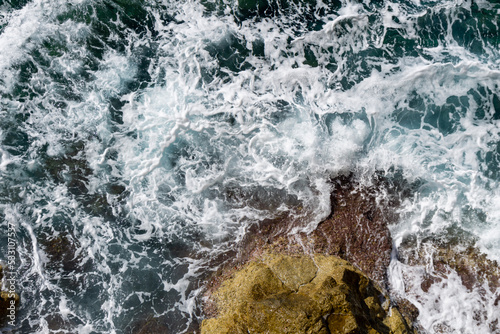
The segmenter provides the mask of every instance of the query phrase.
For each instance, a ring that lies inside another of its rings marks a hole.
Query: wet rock
[[[45,242],[45,250],[48,256],[51,261],[48,266],[53,267],[61,265],[65,270],[69,271],[73,271],[77,265],[75,256],[76,246],[73,242],[68,236],[63,234],[52,238]]]
[[[76,328],[78,327],[76,322],[73,317],[64,317],[59,314],[53,313],[55,314],[48,315],[45,319],[48,328],[51,334],[75,334],[79,331]]]
[[[296,226],[285,213],[273,219],[267,219],[250,227],[240,247],[240,255],[236,262],[244,262],[265,249],[269,249],[279,252],[294,253],[299,254],[311,252],[337,256],[351,262],[379,284],[384,287],[387,280],[386,271],[389,264],[392,248],[392,240],[387,225],[397,221],[398,217],[395,211],[400,201],[399,195],[405,192],[403,188],[411,185],[396,185],[378,176],[374,177],[371,186],[365,186],[352,175],[348,176],[340,176],[332,180],[331,213],[329,217],[320,223],[312,233],[302,233],[294,235],[289,235],[290,230]]]
[[[171,333],[167,325],[167,322],[164,316],[157,317],[150,315],[138,321],[125,331],[126,333],[135,334],[142,334],[159,333],[166,334]]]
[[[352,175],[338,177],[332,180],[332,213],[310,233],[290,233],[294,228],[304,226],[304,221],[293,220],[286,212],[272,219],[262,221],[251,226],[240,244],[237,256],[218,265],[218,270],[208,280],[203,310],[205,316],[216,320],[209,320],[203,325],[208,334],[223,322],[229,332],[237,333],[256,325],[242,325],[240,317],[221,315],[224,309],[239,309],[234,297],[230,307],[225,306],[226,298],[210,298],[221,295],[221,285],[233,279],[243,270],[248,271],[244,276],[251,277],[259,262],[260,270],[269,269],[282,285],[271,297],[262,284],[254,285],[253,293],[266,300],[266,306],[275,309],[276,318],[266,318],[262,313],[263,305],[251,301],[252,309],[248,308],[238,314],[254,314],[261,322],[277,324],[285,319],[283,314],[295,314],[289,332],[338,333],[337,327],[348,328],[354,333],[366,333],[369,328],[372,332],[389,333],[388,327],[399,327],[401,316],[408,329],[418,316],[418,311],[411,303],[398,299],[399,311],[392,315],[387,297],[387,284],[386,271],[390,261],[392,242],[387,225],[397,221],[398,217],[395,211],[402,199],[410,194],[413,186],[403,181],[392,181],[377,174],[369,181],[360,181]],[[347,260],[355,270],[347,271],[339,278],[325,276],[321,264],[321,257]],[[293,293],[309,296],[325,296],[315,300],[321,310],[321,317],[317,318],[317,311],[308,300],[288,297]],[[309,321],[294,323],[299,318],[294,303],[300,305]],[[332,286],[342,286],[341,293],[332,294]],[[248,307],[249,293],[242,291]],[[335,307],[340,308],[334,313],[343,315],[329,316]],[[387,300],[381,304],[381,296]],[[312,257],[305,254],[317,254]],[[317,283],[320,276],[322,281]]]
[[[56,156],[45,156],[44,161],[44,169],[50,178],[57,183],[66,185],[68,190],[77,200],[81,202],[83,209],[88,213],[92,215],[100,216],[107,219],[112,219],[113,216],[111,208],[105,193],[93,192],[89,192],[88,185],[94,172],[85,157],[85,144],[82,140],[74,143],[68,143],[66,147],[67,151],[64,155]],[[116,187],[110,191],[117,192],[121,190]]]
[[[417,307],[409,301],[405,299],[399,298],[398,297],[395,301],[396,306],[397,305],[398,309],[405,318],[408,324],[409,323],[415,323],[419,315],[419,311]]]
[[[442,280],[442,277],[446,277],[451,270],[455,271],[461,279],[463,284],[467,289],[471,290],[487,282],[490,289],[493,291],[500,287],[500,267],[498,263],[487,258],[480,250],[473,246],[474,237],[470,236],[463,236],[463,231],[459,233],[455,231],[452,235],[445,235],[440,237],[434,236],[428,237],[418,240],[417,236],[412,236],[405,239],[399,247],[399,256],[402,261],[413,266],[420,265],[424,265],[432,269],[424,278],[421,285],[422,291],[427,292],[433,284]],[[431,267],[427,266],[432,263]]]
[[[352,176],[336,178],[333,182],[334,186],[331,199],[332,207],[332,213],[327,219],[320,223],[310,239],[313,252],[339,256],[356,265],[372,279],[383,285],[386,280],[386,271],[389,264],[392,247],[392,240],[387,225],[396,221],[398,217],[394,211],[398,204],[395,199],[390,199],[385,203],[377,202],[378,196],[384,189],[385,184],[380,181],[369,187],[362,187],[354,180]]]
[[[226,280],[208,298],[214,301],[218,310],[218,316],[202,321],[201,334],[218,333],[319,333],[323,334],[334,333],[413,333],[413,329],[408,324],[397,308],[391,306],[388,298],[377,284],[349,263],[335,256],[313,255],[291,255],[272,253],[264,253],[260,258],[252,260]]]
[[[81,141],[72,144],[68,144],[67,153],[61,156],[46,156],[44,169],[56,183],[66,183],[69,191],[76,196],[87,192],[86,184],[88,183],[88,178],[94,173],[84,158],[83,154],[85,147],[85,143]]]

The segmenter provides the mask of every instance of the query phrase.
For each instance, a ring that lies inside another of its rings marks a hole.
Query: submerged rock
[[[140,319],[132,324],[131,327],[126,329],[124,333],[139,334],[159,333],[166,334],[171,333],[168,327],[168,322],[164,316],[156,316],[150,315]]]
[[[77,250],[80,248],[80,244],[76,238],[72,234],[66,233],[62,233],[49,239],[43,240],[41,242],[50,261],[47,265],[47,267],[52,269],[61,268],[65,271],[69,272],[73,272],[81,269],[81,263],[82,259]]]
[[[337,257],[317,254],[313,255],[289,255],[273,253],[265,253],[259,258],[249,262],[229,278],[209,297],[216,305],[219,316],[202,321],[201,334],[244,333],[306,333],[310,334],[345,333],[413,333],[413,329],[395,307],[391,307],[389,299],[375,283],[348,262]]]

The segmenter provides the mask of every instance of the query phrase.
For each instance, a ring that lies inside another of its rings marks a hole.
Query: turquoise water
[[[311,222],[304,228],[311,229],[329,213],[330,177],[351,171],[367,179],[376,171],[420,185],[401,207],[401,221],[391,229],[396,249],[406,236],[441,236],[451,230],[465,231],[472,242],[492,259],[500,260],[500,128],[500,4],[495,1],[265,1],[223,1],[48,0],[0,1],[0,228],[6,231],[10,222],[17,230],[17,283],[22,298],[14,333],[48,333],[60,329],[81,333],[133,333],[150,317],[157,317],[174,334],[194,328],[200,319],[201,278],[213,268],[210,259],[229,253],[251,223],[302,207],[293,219]],[[464,289],[455,276],[425,293],[417,288],[402,288],[400,276],[412,270],[394,262],[389,276],[394,287],[420,307],[419,323],[431,334],[443,328],[452,333],[490,333],[500,314],[493,304],[499,292],[486,295]],[[7,261],[7,237],[0,233],[0,259]]]

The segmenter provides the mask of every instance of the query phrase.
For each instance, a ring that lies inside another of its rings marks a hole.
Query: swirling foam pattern
[[[421,185],[402,207],[401,222],[391,229],[396,247],[406,235],[438,235],[452,229],[468,232],[473,243],[492,259],[500,260],[500,51],[499,2],[492,0],[444,0],[360,1],[348,0],[260,1],[259,10],[252,10],[250,0],[174,0],[7,0],[0,3],[0,228],[6,231],[9,222],[17,228],[17,280],[23,302],[16,322],[21,333],[48,333],[60,328],[79,333],[129,333],[147,317],[160,316],[173,333],[186,331],[198,316],[199,279],[208,271],[209,259],[230,250],[252,222],[293,210],[296,219],[307,220],[309,230],[329,213],[330,177],[349,171],[368,176],[382,170],[388,178],[401,177]],[[453,275],[414,300],[420,310],[419,322],[428,332],[489,333],[500,316],[493,303],[497,295],[467,291]],[[392,286],[402,291],[400,276],[409,269],[395,263],[391,272]],[[7,258],[7,238],[1,235],[0,258]]]

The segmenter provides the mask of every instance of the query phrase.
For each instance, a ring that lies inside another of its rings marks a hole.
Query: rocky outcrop
[[[397,217],[395,210],[399,204],[394,194],[386,194],[390,186],[383,178],[376,178],[372,187],[362,187],[350,176],[348,177],[339,177],[334,180],[334,187],[331,198],[332,214],[327,219],[320,223],[309,239],[314,252],[338,256],[356,265],[372,279],[381,285],[385,283],[387,278],[386,273],[390,260],[392,248],[392,241],[388,225],[396,221]],[[377,201],[386,197],[386,203]],[[385,196],[380,196],[382,192],[386,192]]]
[[[206,318],[202,326],[202,333],[339,333],[414,333],[412,326],[418,315],[418,310],[407,300],[389,301],[386,272],[390,261],[392,245],[388,224],[398,221],[396,210],[402,198],[410,193],[412,186],[403,181],[396,183],[378,175],[367,181],[358,181],[352,174],[332,179],[331,214],[311,232],[289,233],[292,229],[303,226],[303,221],[295,221],[286,215],[259,222],[250,227],[239,247],[238,255],[218,265],[218,269],[207,282],[203,312]]]
[[[405,188],[411,187],[406,184],[390,184],[388,180],[381,177],[375,176],[372,181],[372,186],[362,186],[353,175],[340,176],[332,180],[331,214],[310,233],[289,234],[290,229],[296,227],[287,216],[282,216],[260,222],[252,226],[240,246],[240,257],[235,261],[241,263],[246,261],[266,248],[274,251],[299,254],[306,253],[317,253],[337,256],[350,262],[361,269],[368,277],[374,280],[381,286],[385,286],[387,279],[386,274],[390,259],[392,247],[392,240],[387,225],[398,220],[396,212],[400,200],[398,196],[405,193]],[[385,203],[379,200],[384,199]]]
[[[204,320],[201,327],[201,334],[246,333],[306,333],[310,334],[347,333],[413,333],[413,329],[408,324],[396,307],[391,306],[388,298],[376,284],[360,271],[346,261],[334,256],[317,255],[289,255],[273,253],[265,253],[260,258],[250,261],[238,271],[234,272],[210,297],[216,305],[218,317]]]

